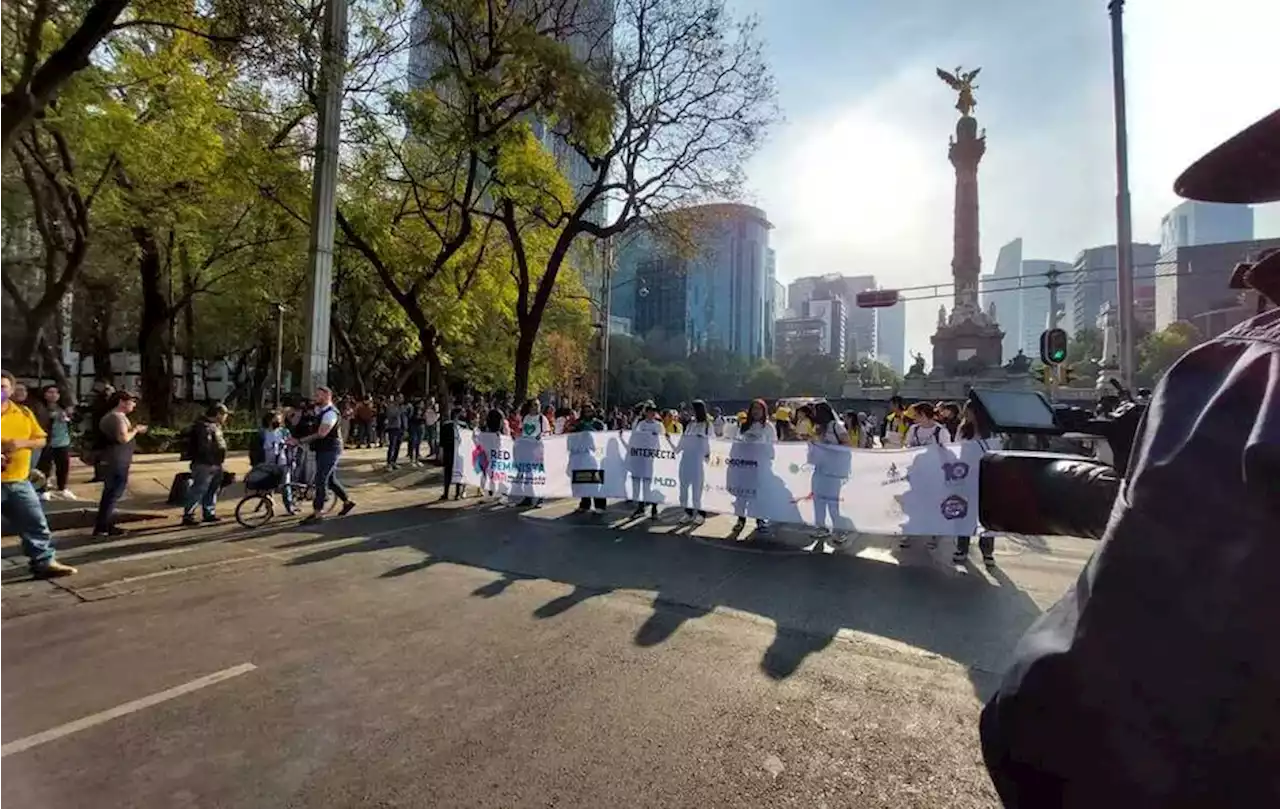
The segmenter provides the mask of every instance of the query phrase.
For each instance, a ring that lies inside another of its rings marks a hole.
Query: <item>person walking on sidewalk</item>
[[[49,499],[54,496],[69,500],[77,500],[76,496],[67,487],[69,478],[71,438],[70,423],[73,416],[71,411],[61,405],[61,390],[55,385],[47,385],[42,392],[44,407],[36,414],[44,431],[48,436],[48,444],[40,454],[36,465],[38,470],[51,480],[52,485],[48,487],[42,499]]]
[[[52,534],[39,499],[29,479],[32,451],[44,446],[47,436],[29,410],[9,398],[16,384],[14,377],[6,370],[0,373],[0,441],[3,470],[0,474],[0,504],[4,520],[19,535],[23,552],[28,558],[31,574],[39,579],[74,575],[77,570],[56,560]]]
[[[319,386],[315,393],[318,423],[315,432],[297,440],[299,444],[308,445],[315,454],[315,470],[313,513],[303,520],[303,525],[321,522],[328,491],[332,490],[333,494],[343,501],[340,516],[346,515],[356,506],[337,477],[337,467],[342,451],[342,439],[339,426],[341,415],[333,400],[331,388]]]
[[[210,406],[204,415],[192,425],[189,435],[188,453],[190,461],[191,479],[184,502],[182,526],[198,526],[202,523],[216,523],[221,520],[215,514],[217,498],[222,482],[223,465],[227,454],[227,445],[223,431],[229,412],[225,405],[217,403]],[[198,503],[202,509],[202,520],[197,520],[194,513]]]
[[[408,413],[403,401],[403,394],[394,394],[388,398],[385,408],[385,432],[387,443],[386,468],[390,471],[398,469],[398,463],[403,435],[408,423]]]
[[[147,425],[133,425],[128,416],[136,409],[137,397],[128,390],[116,390],[108,400],[108,410],[98,424],[98,455],[95,466],[101,465],[103,479],[103,491],[99,502],[93,536],[117,536],[125,534],[124,530],[114,524],[115,509],[119,500],[125,493],[134,452],[136,436],[147,433]]]

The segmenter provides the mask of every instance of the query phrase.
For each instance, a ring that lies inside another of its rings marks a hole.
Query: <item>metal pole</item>
[[[1056,265],[1051,264],[1047,273],[1048,277],[1047,284],[1049,295],[1049,310],[1046,329],[1051,330],[1058,328],[1058,289],[1060,284],[1057,280],[1059,273]],[[1062,364],[1050,365],[1051,376],[1049,386],[1050,400],[1056,400],[1057,389],[1061,382]]]
[[[280,410],[282,403],[282,364],[284,319],[285,305],[277,302],[277,335],[275,365],[275,409]]]
[[[1132,385],[1135,371],[1135,341],[1132,230],[1127,157],[1127,135],[1122,14],[1124,0],[1110,0],[1108,7],[1111,19],[1117,188],[1116,203],[1117,237],[1117,286],[1120,344],[1119,361],[1121,381],[1128,387]]]
[[[321,63],[318,80],[317,139],[313,170],[313,188],[309,250],[310,268],[307,301],[307,342],[302,379],[303,393],[309,396],[327,381],[330,350],[330,325],[332,298],[333,253],[343,80],[347,33],[348,0],[326,0]]]
[[[613,237],[606,237],[603,244],[603,314],[601,347],[600,392],[600,401],[599,406],[603,409],[607,409],[609,357],[610,353],[610,331],[612,288],[612,277],[614,260],[613,249]]]

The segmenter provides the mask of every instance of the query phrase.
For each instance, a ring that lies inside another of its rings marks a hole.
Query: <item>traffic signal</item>
[[[1042,366],[1039,370],[1038,376],[1041,382],[1046,386],[1050,386],[1053,384],[1054,374],[1052,367],[1046,366]]]
[[[1075,365],[1067,365],[1063,367],[1062,374],[1062,383],[1065,385],[1069,385],[1079,377],[1079,372]]]
[[[1067,357],[1068,337],[1064,329],[1054,328],[1043,331],[1040,337],[1040,355],[1043,362],[1050,365],[1057,365],[1063,363]]]
[[[900,300],[900,293],[896,290],[869,290],[855,294],[855,305],[860,308],[878,308],[895,306]]]

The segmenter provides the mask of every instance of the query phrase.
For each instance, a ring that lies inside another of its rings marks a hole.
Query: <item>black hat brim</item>
[[[1174,190],[1180,197],[1207,202],[1246,204],[1266,203],[1280,200],[1280,108],[1210,151],[1184,171],[1174,183]]]

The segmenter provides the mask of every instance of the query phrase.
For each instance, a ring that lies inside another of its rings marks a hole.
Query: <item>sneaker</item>
[[[339,516],[345,516],[351,512],[356,506],[355,500],[346,500],[344,503],[339,512]]]
[[[62,563],[54,559],[32,569],[31,574],[37,578],[55,578],[73,575],[78,572],[77,568]]]
[[[825,527],[820,527],[810,533],[810,537],[817,539],[825,539],[833,536],[833,534],[831,530]]]
[[[185,527],[199,527],[202,523],[193,516],[184,516],[181,521],[181,525]]]
[[[102,531],[95,530],[92,536],[99,537],[116,537],[125,535],[128,532],[117,526],[113,525]]]
[[[202,522],[206,524],[216,524],[222,522],[222,518],[218,516],[214,515],[207,515],[203,517]]]
[[[66,500],[75,501],[79,499],[71,490],[67,489],[63,489],[58,492],[58,496]]]
[[[967,560],[969,554],[958,551],[953,553],[952,562],[956,565],[963,565]]]
[[[50,490],[46,490],[39,493],[39,499],[43,501],[48,501],[52,500],[52,493]]]
[[[849,533],[841,532],[832,535],[826,540],[834,549],[841,549],[849,545],[852,537]]]
[[[703,514],[696,514],[692,519],[692,523],[696,526],[700,526],[705,524],[706,518]]]
[[[692,523],[694,519],[693,515],[689,514],[682,514],[677,521],[677,525],[684,525]]]
[[[994,568],[996,565],[996,561],[993,556],[987,555],[983,555],[983,561],[984,565],[989,568]]]
[[[644,517],[645,513],[645,508],[642,504],[632,512],[631,519],[638,519]]]

